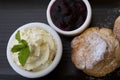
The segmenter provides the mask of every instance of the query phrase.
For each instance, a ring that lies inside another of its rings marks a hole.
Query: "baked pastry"
[[[111,29],[95,27],[91,27],[93,28],[90,28],[85,31],[80,35],[74,38],[71,43],[72,51],[72,61],[78,69],[83,70],[83,72],[87,73],[89,75],[97,77],[105,76],[107,74],[113,71],[117,68],[120,67],[120,45],[118,40],[113,33]]]
[[[117,16],[119,17],[115,20],[114,27],[113,31],[115,35],[116,35],[120,42],[120,16]]]

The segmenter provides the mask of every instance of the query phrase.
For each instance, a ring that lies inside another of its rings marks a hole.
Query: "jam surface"
[[[76,29],[82,25],[85,21],[87,14],[87,9],[85,3],[81,0],[56,0],[53,4],[50,10],[50,15],[53,22],[57,27],[65,31],[71,31]]]

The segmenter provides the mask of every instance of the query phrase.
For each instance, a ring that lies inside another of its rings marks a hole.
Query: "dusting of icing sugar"
[[[86,69],[91,69],[96,63],[100,61],[104,58],[104,54],[107,46],[106,42],[99,36],[95,34],[92,34],[88,36],[88,40],[89,44],[88,53],[86,57],[86,61],[85,59],[86,62],[85,63]]]
[[[77,68],[84,69],[86,68],[87,69],[92,69],[94,65],[98,63],[100,61],[104,59],[104,54],[106,50],[107,45],[105,41],[98,35],[94,33],[93,34],[89,34],[89,35],[85,37],[85,43],[82,44],[80,48],[77,52],[77,56],[78,62],[79,62],[77,66],[79,67]]]

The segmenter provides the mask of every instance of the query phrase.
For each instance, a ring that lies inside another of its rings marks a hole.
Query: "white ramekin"
[[[92,14],[92,10],[89,2],[87,1],[89,0],[81,0],[85,3],[87,10],[87,16],[85,22],[78,28],[74,30],[70,31],[64,31],[55,26],[55,25],[52,21],[50,14],[50,10],[55,1],[58,1],[56,0],[51,0],[48,6],[46,14],[47,14],[47,20],[50,26],[54,29],[59,33],[67,36],[73,36],[78,34],[85,30],[89,25],[91,21]]]
[[[30,78],[35,78],[42,77],[48,74],[55,69],[55,68],[58,64],[61,58],[62,54],[62,44],[61,40],[59,36],[54,30],[55,29],[53,29],[49,26],[43,23],[35,22],[31,23],[29,23],[22,26],[15,31],[11,36],[8,42],[7,49],[7,58],[10,65],[17,73],[25,77]],[[51,34],[56,42],[57,46],[57,49],[55,57],[51,65],[50,65],[45,69],[41,71],[35,72],[31,72],[24,70],[21,68],[15,63],[14,62],[12,58],[11,51],[10,47],[12,39],[13,39],[17,31],[28,27],[38,27],[45,30]]]

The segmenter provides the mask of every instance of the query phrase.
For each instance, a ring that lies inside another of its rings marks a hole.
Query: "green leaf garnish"
[[[17,41],[21,41],[20,32],[21,31],[18,31],[15,36],[15,37]]]
[[[23,49],[19,52],[19,54],[18,58],[21,65],[24,66],[29,56],[30,51],[29,48],[30,47],[27,47]]]
[[[24,66],[29,56],[30,52],[30,51],[27,41],[23,39],[21,41],[20,32],[21,31],[18,31],[15,36],[15,38],[18,42],[19,43],[15,45],[11,48],[11,52],[15,53],[16,51],[18,55],[18,59],[21,65]]]
[[[25,45],[21,44],[17,44],[19,45],[14,45],[11,50],[13,53],[20,51],[24,48],[25,48]]]
[[[20,42],[21,43],[25,45],[28,45],[27,41],[22,39]]]

